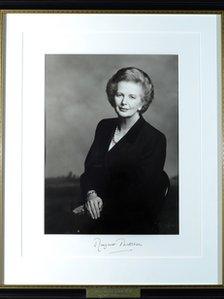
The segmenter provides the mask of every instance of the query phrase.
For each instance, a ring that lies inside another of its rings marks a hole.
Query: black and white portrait
[[[45,219],[45,234],[179,234],[178,191],[178,55],[52,55],[45,55]]]

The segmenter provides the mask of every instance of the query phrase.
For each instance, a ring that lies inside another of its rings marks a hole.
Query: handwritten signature
[[[93,247],[96,248],[97,252],[106,252],[110,254],[114,253],[127,252],[132,251],[135,249],[133,248],[144,246],[140,243],[136,242],[130,242],[125,240],[125,238],[119,238],[112,242],[103,242],[101,238],[95,238],[93,242]]]

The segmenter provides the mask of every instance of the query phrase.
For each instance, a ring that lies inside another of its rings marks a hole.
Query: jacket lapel
[[[133,143],[137,137],[139,132],[144,124],[145,122],[144,118],[141,115],[140,118],[138,120],[129,130],[109,151],[108,152],[109,145],[111,141],[111,139],[114,133],[117,123],[117,118],[113,127],[112,128],[109,140],[108,139],[107,150],[108,154],[109,154],[115,151],[121,147],[119,146],[125,145],[123,144]]]

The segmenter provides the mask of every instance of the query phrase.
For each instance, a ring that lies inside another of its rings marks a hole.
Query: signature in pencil
[[[135,248],[144,246],[141,243],[137,242],[132,242],[128,241],[124,238],[119,238],[111,242],[105,242],[100,238],[95,238],[93,242],[93,246],[97,251],[98,252],[106,252],[110,254],[124,252],[129,252],[134,250]]]

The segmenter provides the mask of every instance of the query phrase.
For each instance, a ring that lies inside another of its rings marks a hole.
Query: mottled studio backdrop
[[[116,116],[106,97],[105,89],[108,79],[119,69],[123,67],[132,66],[142,69],[151,76],[155,90],[155,98],[148,110],[143,115],[145,119],[164,133],[167,138],[167,156],[165,169],[169,176],[173,177],[178,175],[178,55],[46,55],[45,73],[46,77],[45,92],[46,118],[46,167],[45,172],[47,178],[51,177],[66,176],[70,172],[79,176],[83,171],[83,166],[85,157],[92,142],[96,126],[99,120]]]

